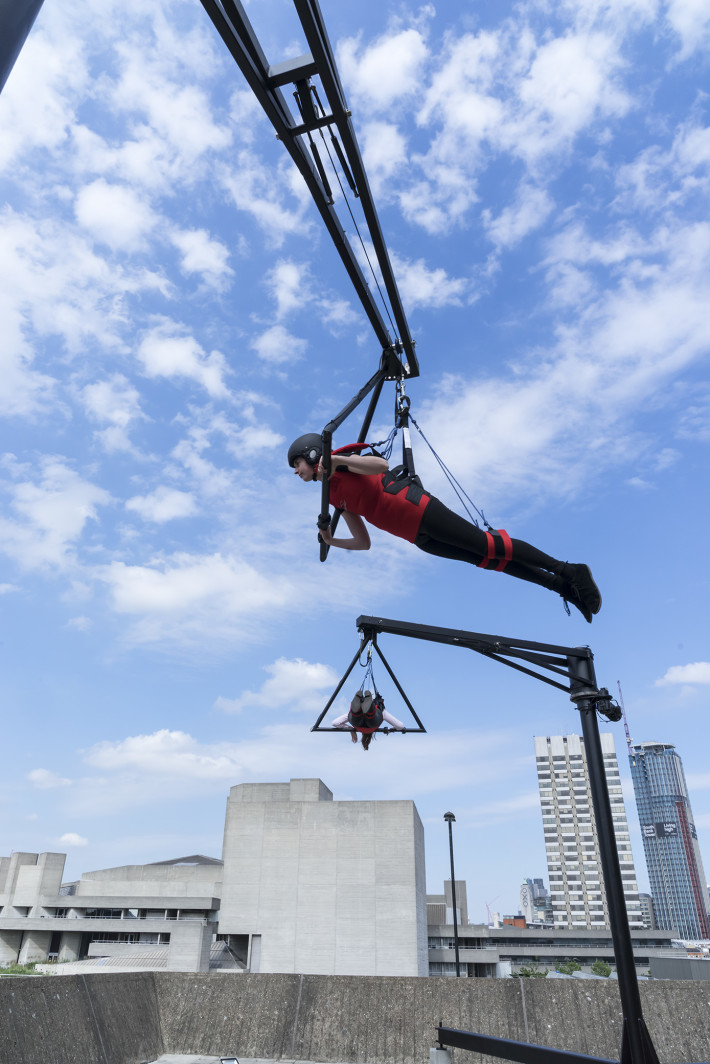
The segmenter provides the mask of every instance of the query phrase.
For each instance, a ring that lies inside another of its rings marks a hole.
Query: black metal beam
[[[542,681],[570,694],[572,682],[585,674],[578,669],[576,662],[592,661],[593,656],[589,647],[568,647],[534,642],[512,638],[452,629],[362,615],[356,619],[356,626],[366,637],[372,633],[382,632],[412,638],[458,646],[477,652]],[[509,658],[518,658],[569,680],[568,684],[562,684],[539,672],[509,660]]]
[[[353,174],[399,335],[409,363],[409,376],[418,376],[418,362],[391,263],[364,166],[332,50],[319,5],[317,0],[293,0],[303,27],[309,47],[318,67],[318,72],[327,98],[337,124],[343,146]]]
[[[436,1031],[440,1044],[496,1057],[525,1064],[617,1064],[617,1062],[604,1058],[565,1051],[529,1043],[524,1043],[466,1031],[439,1026]]]
[[[383,351],[395,350],[401,344],[407,359],[401,373],[406,376],[418,376],[419,366],[379,222],[330,46],[317,4],[295,2],[312,54],[270,67],[240,0],[201,0],[203,6],[302,176],[341,258]],[[400,337],[392,338],[373,294],[363,273],[315,164],[300,136],[309,129],[334,122],[337,126],[348,161],[356,182],[374,249]],[[310,121],[295,123],[280,86],[310,78],[317,71],[333,114]]]
[[[346,729],[331,727],[321,727],[322,722],[331,706],[337,697],[356,664],[361,658],[367,642],[364,639],[333,693],[311,729],[312,732],[337,732],[341,733]],[[376,642],[374,637],[371,641],[373,647],[380,658],[417,725],[417,728],[405,728],[406,734],[425,734],[426,730],[409,699]],[[388,727],[379,727],[378,733],[383,732],[387,734],[391,732],[401,733],[399,729]]]
[[[621,1064],[660,1064],[643,1016],[611,807],[606,779],[597,717],[600,713],[612,720],[620,719],[607,690],[597,686],[592,650],[588,647],[568,647],[361,615],[355,622],[362,638],[374,641],[381,632],[463,647],[502,662],[567,692],[580,713],[587,765],[616,965],[623,1018]],[[551,1060],[581,1064],[600,1059],[478,1034],[439,1027],[440,1042],[526,1064],[547,1064]],[[539,673],[509,661],[506,657],[517,657],[566,677],[570,683],[565,686]]]
[[[42,5],[43,0],[0,0],[0,90],[1,92],[22,49]]]

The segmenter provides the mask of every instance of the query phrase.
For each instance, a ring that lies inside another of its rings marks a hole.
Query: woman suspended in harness
[[[364,752],[368,750],[374,733],[385,723],[398,731],[405,731],[404,724],[386,710],[382,697],[376,690],[374,696],[370,690],[358,692],[353,699],[349,712],[343,714],[332,721],[332,726],[336,728],[350,729],[351,739],[356,744],[358,740],[358,732],[362,736],[361,741]]]
[[[484,531],[452,511],[420,486],[418,479],[393,476],[385,459],[374,455],[344,454],[335,452],[333,456],[329,487],[330,504],[341,510],[350,534],[349,538],[334,538],[328,527],[319,529],[323,541],[333,547],[351,550],[368,550],[371,544],[365,520],[379,528],[411,542],[427,553],[506,573],[554,591],[579,610],[589,624],[601,608],[601,595],[586,564],[561,562],[522,540],[512,539],[504,530]],[[312,433],[299,437],[289,448],[288,463],[304,482],[318,482],[323,478],[321,436]]]

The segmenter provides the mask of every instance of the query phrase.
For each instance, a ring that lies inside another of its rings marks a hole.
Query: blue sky
[[[339,798],[413,798],[426,825],[429,890],[439,891],[449,868],[444,811],[456,812],[457,876],[468,879],[471,919],[485,919],[485,906],[515,912],[522,878],[546,875],[532,736],[580,732],[576,712],[563,694],[466,652],[383,636],[382,647],[428,729],[427,736],[381,738],[366,756],[342,737],[308,731],[356,649],[355,617],[363,613],[562,644],[591,644],[600,684],[623,688],[633,739],[674,742],[684,759],[700,840],[710,861],[710,783],[706,741],[710,662],[706,617],[710,583],[707,568],[710,308],[710,120],[707,97],[710,14],[698,0],[638,0],[454,4],[322,4],[422,367],[409,391],[416,419],[491,522],[561,558],[590,562],[604,596],[603,610],[591,627],[548,592],[502,575],[440,561],[375,530],[370,553],[336,552],[321,566],[314,534],[319,492],[295,479],[284,462],[287,444],[303,431],[320,430],[377,367],[380,349],[298,175],[197,0],[146,5],[130,0],[48,0],[0,99],[2,393],[0,397],[0,677],[5,765],[0,791],[0,850],[66,850],[68,877],[90,869],[201,852],[219,857],[225,797],[234,783],[319,775]],[[290,0],[252,0],[247,9],[272,65],[306,51]],[[420,444],[417,462],[429,490],[456,504]],[[627,804],[640,883],[647,884],[635,807]],[[381,667],[375,674],[392,712],[401,715],[396,693]],[[386,396],[372,437],[388,434],[392,395]],[[342,444],[357,436],[356,419],[335,437]],[[623,728],[613,726],[626,781]]]

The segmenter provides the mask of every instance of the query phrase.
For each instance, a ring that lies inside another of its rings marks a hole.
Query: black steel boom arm
[[[420,373],[412,339],[375,207],[332,51],[317,0],[293,0],[312,54],[270,67],[240,0],[201,0],[203,6],[291,157],[301,173],[348,273],[383,351],[402,349],[405,356],[401,375],[413,377]],[[347,179],[359,196],[377,261],[392,310],[398,337],[391,336],[336,212],[320,157],[310,138],[311,132],[324,126],[336,127],[341,142],[334,141],[334,148]],[[317,115],[312,100],[310,78],[319,76],[330,112]],[[290,83],[295,85],[301,121],[295,122],[280,87]]]
[[[533,642],[511,638],[367,616],[359,616],[355,624],[366,639],[380,632],[464,647],[500,662],[542,681],[567,693],[574,693],[579,689],[588,687],[586,664],[593,662],[593,654],[589,647],[569,647]],[[566,684],[553,679],[537,671],[510,660],[516,658],[568,680]]]

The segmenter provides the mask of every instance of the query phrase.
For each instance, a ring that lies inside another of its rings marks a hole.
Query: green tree
[[[558,966],[557,970],[559,973],[571,975],[576,971],[580,971],[582,966],[575,960],[571,959]]]
[[[596,959],[591,966],[591,972],[596,975],[606,977],[608,978],[612,972],[612,967],[605,961],[601,959]]]
[[[523,978],[545,978],[548,974],[548,969],[539,969],[535,963],[528,966],[523,966],[513,975]]]

